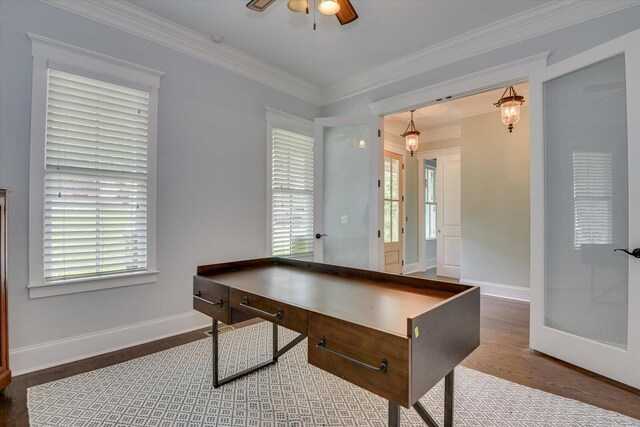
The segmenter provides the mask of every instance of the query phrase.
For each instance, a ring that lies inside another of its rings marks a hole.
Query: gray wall
[[[530,126],[529,107],[523,107],[521,119],[510,134],[500,120],[500,111],[461,119],[461,220],[462,232],[461,275],[462,279],[524,287],[529,287],[530,221],[530,166]]]
[[[0,185],[9,186],[8,215],[9,220],[8,277],[10,344],[12,349],[187,312],[191,310],[191,278],[197,264],[263,256],[266,250],[265,198],[266,142],[265,105],[311,119],[318,116],[319,108],[290,96],[147,41],[50,6],[30,0],[12,1],[1,0],[0,6]],[[27,31],[163,71],[159,99],[158,156],[158,218],[157,262],[160,273],[159,281],[153,284],[30,300],[26,288],[28,277],[28,210],[29,154],[32,58]]]

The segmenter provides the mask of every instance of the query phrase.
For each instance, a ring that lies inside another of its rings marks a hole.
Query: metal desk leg
[[[444,418],[444,427],[453,427],[454,411],[454,369],[445,377],[445,395]]]
[[[445,376],[444,405],[444,427],[453,427],[454,391],[454,372],[453,370]],[[433,418],[419,401],[413,404],[413,407],[428,427],[439,427],[438,423]]]
[[[300,342],[307,337],[301,334],[282,348],[278,350],[278,325],[273,323],[273,330],[272,359],[251,367],[229,376],[223,379],[219,379],[219,360],[218,321],[214,318],[212,322],[212,334],[213,372],[213,386],[216,388],[240,378],[270,365],[277,363],[279,357],[284,354]]]
[[[389,401],[388,423],[388,427],[400,427],[400,406],[396,403]]]

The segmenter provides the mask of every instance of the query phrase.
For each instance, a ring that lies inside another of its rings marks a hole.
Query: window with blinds
[[[44,220],[44,274],[45,282],[147,270],[147,141],[149,92],[52,69],[48,69],[46,116],[47,123],[46,142]]]
[[[593,244],[612,244],[613,228],[613,159],[611,153],[581,152],[575,151],[573,155],[574,219],[574,249],[580,249],[582,245]]]
[[[307,256],[313,254],[313,138],[273,127],[272,134],[272,202],[272,255],[277,256]]]

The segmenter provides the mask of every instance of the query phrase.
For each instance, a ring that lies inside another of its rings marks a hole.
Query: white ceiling
[[[131,3],[207,36],[216,33],[224,35],[224,44],[244,52],[318,86],[325,86],[362,73],[372,68],[494,22],[543,4],[549,0],[351,0],[359,15],[359,20],[341,27],[336,18],[317,14],[318,30],[312,31],[313,15],[295,14],[286,9],[286,0],[278,0],[263,13],[253,12],[245,7],[246,0],[130,0]]]
[[[414,122],[417,128],[421,133],[420,137],[421,141],[426,141],[442,139],[458,136],[461,118],[497,111],[498,110],[493,104],[503,95],[503,88],[465,97],[417,109],[414,113]],[[406,111],[385,117],[385,131],[400,136],[405,130],[410,119],[410,112]],[[517,93],[525,97],[525,106],[529,101],[528,83],[513,85]]]

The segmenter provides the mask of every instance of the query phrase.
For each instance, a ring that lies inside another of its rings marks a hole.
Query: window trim
[[[310,120],[271,108],[266,107],[266,170],[266,225],[266,233],[265,250],[266,256],[272,256],[272,237],[273,233],[272,222],[272,199],[273,195],[272,186],[272,149],[273,129],[277,128],[292,132],[298,133],[309,137],[314,138],[314,122]]]
[[[29,281],[27,285],[30,299],[156,282],[158,274],[156,262],[157,168],[157,123],[158,91],[162,72],[107,56],[31,33],[26,33],[31,40],[33,63],[31,113],[29,188]],[[148,204],[147,231],[148,235],[147,246],[147,271],[47,282],[44,279],[44,250],[43,246],[44,226],[44,196],[46,133],[47,70],[49,67],[121,85],[149,91],[148,142],[148,171],[147,186]]]
[[[426,238],[426,222],[427,208],[426,210],[427,205],[432,205],[437,206],[437,202],[427,202],[425,196],[424,207],[424,216],[423,220],[425,228],[425,235],[423,236],[425,241],[437,241],[437,230],[435,236],[431,238]],[[434,171],[434,185],[433,192],[435,195],[435,175],[436,167],[431,166],[425,164],[424,167],[425,171],[427,168]],[[423,189],[423,193],[426,188],[426,175],[424,179],[425,183]],[[433,160],[431,159],[424,159],[427,160]],[[434,196],[434,200],[436,200],[435,198]]]

